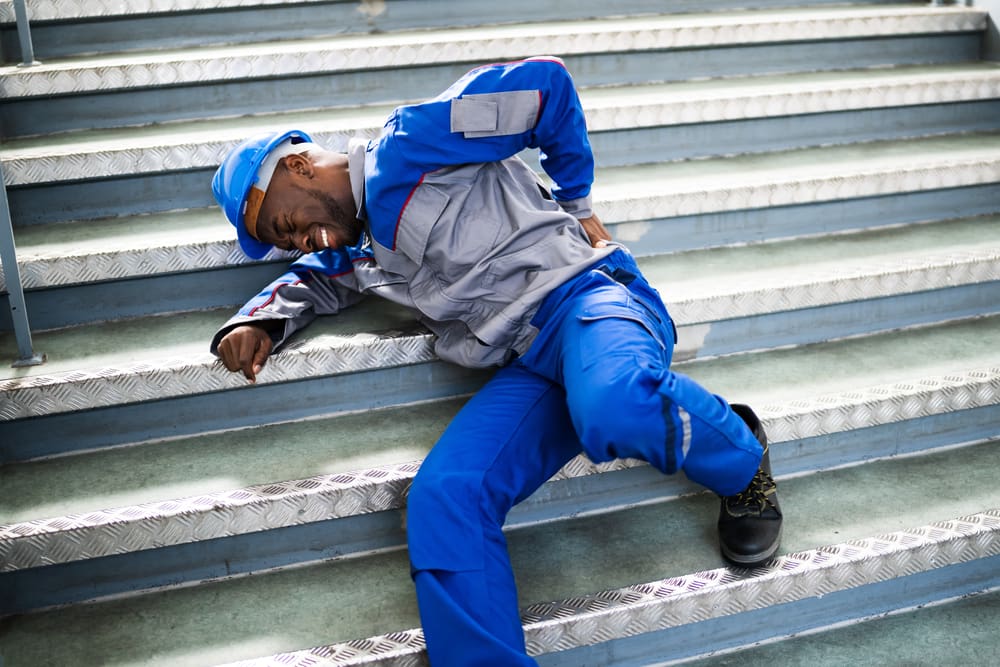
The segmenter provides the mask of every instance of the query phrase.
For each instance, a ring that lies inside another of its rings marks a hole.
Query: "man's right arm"
[[[354,277],[352,258],[344,251],[328,250],[304,256],[291,265],[290,270],[271,283],[246,304],[216,332],[210,347],[211,351],[219,357],[228,370],[243,373],[251,382],[255,382],[257,374],[264,365],[268,355],[283,344],[293,333],[309,324],[319,314],[334,314],[361,299]]]

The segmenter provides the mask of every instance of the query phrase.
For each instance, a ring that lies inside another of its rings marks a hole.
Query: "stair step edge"
[[[152,83],[175,84],[244,79],[250,71],[255,78],[459,62],[483,62],[524,57],[539,50],[567,55],[588,53],[711,47],[727,45],[862,38],[878,36],[984,31],[988,14],[984,10],[961,7],[911,7],[899,8],[851,7],[817,11],[777,12],[764,11],[697,16],[686,15],[562,22],[545,24],[379,34],[371,36],[205,49],[184,54],[157,53],[107,57],[45,64],[30,68],[0,67],[0,98],[17,98],[146,87]],[[96,68],[102,76],[91,75]]]
[[[196,541],[404,507],[407,487],[419,468],[418,460],[364,470],[323,475],[307,479],[278,482],[178,499],[61,517],[41,519],[0,526],[0,571],[10,571]],[[919,382],[900,382],[756,407],[772,443],[776,444],[1000,404],[1000,366],[925,378]],[[552,479],[568,479],[643,466],[639,461],[623,460],[597,465],[579,456]]]
[[[798,274],[794,271],[734,289],[724,277],[711,285],[713,290],[675,300],[668,297],[664,302],[674,318],[685,327],[742,317],[749,317],[967,285],[986,284],[1000,279],[1000,252],[995,248],[956,254],[899,259],[893,264],[845,266],[841,272],[818,275],[807,267]],[[10,379],[0,379],[0,422],[30,417],[245,387],[245,380],[238,374],[225,372],[218,360],[206,351],[192,357],[164,358],[152,357],[141,362],[49,373],[42,365]],[[414,322],[412,331],[364,332],[347,335],[312,334],[308,332],[271,359],[259,379],[260,385],[435,361],[433,338]],[[671,285],[668,294],[684,294],[684,284]]]
[[[557,652],[813,598],[820,599],[835,593],[1000,555],[1000,510],[995,509],[923,526],[783,556],[756,569],[721,568],[527,607],[522,614],[528,653],[534,656]],[[426,660],[422,630],[408,629],[390,634],[226,664],[225,667],[281,667],[377,665],[419,665]]]

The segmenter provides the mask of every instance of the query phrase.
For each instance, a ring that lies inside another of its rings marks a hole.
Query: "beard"
[[[352,246],[357,244],[360,239],[363,228],[362,224],[353,213],[347,211],[327,192],[317,189],[309,189],[309,194],[323,207],[337,231],[338,236],[343,240],[342,245]]]

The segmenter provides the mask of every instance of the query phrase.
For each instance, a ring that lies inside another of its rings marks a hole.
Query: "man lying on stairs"
[[[500,367],[492,378],[459,412],[424,461],[408,495],[409,561],[432,665],[529,665],[503,527],[507,512],[582,451],[595,463],[623,457],[643,459],[667,475],[680,471],[722,497],[718,526],[722,555],[736,565],[751,566],[770,559],[778,547],[782,521],[761,424],[748,406],[731,405],[670,368],[676,329],[658,293],[646,282],[628,249],[613,241],[590,204],[594,162],[579,99],[570,75],[559,58],[541,57],[475,68],[434,99],[394,110],[378,139],[352,142],[346,154],[325,150],[296,130],[255,135],[229,153],[215,175],[212,188],[248,256],[260,259],[273,245],[305,254],[220,329],[210,346],[228,368],[254,381],[272,351],[319,314],[334,314],[372,292],[415,310],[436,337],[435,350],[441,359],[470,367]],[[516,154],[528,147],[541,150],[541,165],[554,182],[551,191]]]

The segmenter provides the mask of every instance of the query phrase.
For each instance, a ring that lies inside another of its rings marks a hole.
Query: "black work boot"
[[[759,469],[745,490],[736,495],[722,497],[718,525],[721,550],[723,556],[733,564],[744,567],[753,567],[762,564],[773,557],[780,542],[782,515],[776,493],[776,485],[771,474],[767,436],[758,418],[748,405],[732,404],[732,408],[744,421],[764,448],[764,453]]]

